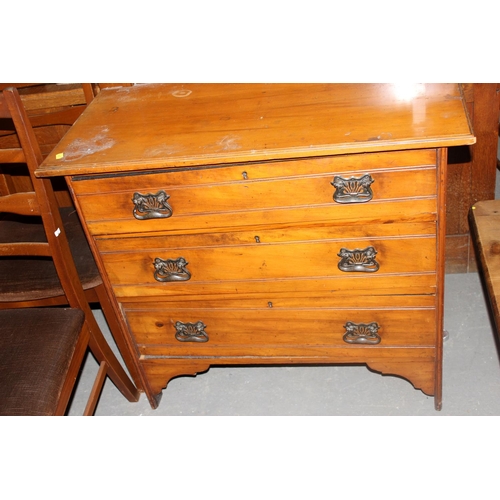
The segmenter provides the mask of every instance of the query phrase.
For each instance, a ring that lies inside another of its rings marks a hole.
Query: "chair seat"
[[[84,320],[84,314],[80,309],[60,308],[0,309],[0,415],[8,415],[17,416],[22,415],[45,416],[54,414]]]
[[[27,301],[64,295],[53,261],[47,258],[32,258],[13,257],[0,259],[0,302]],[[83,230],[77,215],[73,208],[61,208],[61,215],[76,266],[83,288],[88,289],[98,286],[102,281]],[[0,220],[0,242],[46,241],[45,233],[41,222],[34,222],[32,217],[19,218],[13,219]]]

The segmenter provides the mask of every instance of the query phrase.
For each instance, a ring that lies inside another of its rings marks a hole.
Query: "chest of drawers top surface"
[[[323,156],[353,153],[454,146],[475,143],[458,84],[181,84],[141,84],[133,87],[105,89],[98,95],[36,172],[38,176],[87,175],[176,167]]]

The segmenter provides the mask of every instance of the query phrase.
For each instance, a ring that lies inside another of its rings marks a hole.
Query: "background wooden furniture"
[[[153,407],[157,405],[163,389],[173,376],[198,373],[216,364],[364,363],[378,372],[401,375],[435,399],[436,409],[441,407],[441,372],[447,147],[474,143],[458,85],[419,85],[403,88],[393,85],[274,85],[148,85],[102,91],[37,171],[41,177],[65,176],[105,280],[115,295],[122,318],[128,326],[144,388]]]
[[[47,83],[0,83],[0,90],[10,87],[14,87],[18,89],[23,104],[27,112],[43,157],[47,155],[60,140],[83,111],[87,105],[102,89],[117,86],[131,86],[131,84],[123,83],[106,83],[102,84],[90,83],[71,83],[67,84]],[[32,189],[30,178],[27,169],[23,169],[18,166],[13,170],[6,164],[0,164],[0,194],[28,191]],[[8,130],[5,125],[0,128],[0,149],[20,147],[17,137],[13,129]],[[57,199],[60,206],[72,206],[72,202],[63,179],[55,179],[53,183]]]
[[[14,84],[0,84],[0,90],[13,86],[18,89],[23,103],[33,126],[36,138],[44,158],[60,140],[84,109],[93,97],[93,93],[86,93],[82,84],[26,84],[20,83]],[[18,164],[14,170],[7,164],[0,164],[0,194],[30,191],[32,187],[27,168],[23,169]],[[0,128],[0,149],[20,147],[15,129],[8,130],[8,122]],[[54,187],[58,201],[61,206],[72,206],[71,199],[64,183],[59,180],[54,182]]]
[[[0,309],[26,308],[67,304],[84,312],[85,323],[89,333],[86,344],[101,365],[101,380],[106,373],[129,401],[138,401],[139,393],[105,340],[90,308],[88,296],[92,301],[99,300],[118,345],[124,353],[125,359],[129,354],[129,347],[106,291],[78,219],[75,214],[59,208],[49,179],[39,179],[34,176],[34,171],[41,163],[42,155],[16,88],[4,89],[0,99],[0,118],[12,119],[21,148],[0,149],[0,161],[11,163],[26,163],[29,170],[34,191],[0,195],[0,277]]]
[[[449,157],[448,178],[446,191],[447,201],[446,273],[462,273],[477,270],[473,244],[470,235],[468,214],[471,206],[478,201],[494,199],[495,195],[495,183],[497,168],[497,158],[499,115],[499,84],[470,83],[462,85],[468,111],[477,141],[474,145],[449,149]]]
[[[498,336],[500,329],[500,217],[500,200],[487,200],[476,202],[470,210],[471,230],[471,235],[474,242],[480,265],[480,269],[483,277],[491,306],[491,309]]]

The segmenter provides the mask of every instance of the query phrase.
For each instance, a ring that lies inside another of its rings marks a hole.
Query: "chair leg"
[[[123,327],[116,315],[115,309],[114,309],[104,286],[102,284],[94,289],[109,328],[126,365],[134,382],[138,389],[143,389],[143,383],[136,362],[136,358],[132,356],[123,331]]]
[[[79,340],[75,348],[75,350],[66,379],[62,388],[57,407],[54,414],[56,416],[64,416],[66,413],[69,400],[73,392],[74,386],[82,365],[83,359],[87,351],[89,342],[89,330],[86,323],[84,323],[82,329]]]
[[[90,330],[90,335],[89,346],[91,351],[99,363],[106,362],[108,369],[108,375],[115,385],[126,398],[129,402],[138,402],[140,394],[116,357],[103,335],[90,309],[91,308],[87,308],[86,320]]]
[[[106,379],[107,371],[107,366],[105,362],[101,362],[98,372],[95,380],[83,415],[86,416],[91,416],[94,414],[104,383]]]

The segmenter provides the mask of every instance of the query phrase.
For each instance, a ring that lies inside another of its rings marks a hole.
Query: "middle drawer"
[[[283,291],[342,288],[357,290],[370,288],[370,281],[382,290],[385,279],[391,288],[408,288],[408,276],[416,287],[421,279],[421,286],[435,285],[436,255],[435,222],[405,224],[401,223],[352,226],[348,228],[336,227],[317,227],[225,232],[169,236],[163,235],[140,237],[96,239],[108,276],[118,297],[188,295],[226,293],[250,293],[265,290],[279,292]],[[331,280],[342,280],[336,286]],[[351,286],[343,281],[350,280]]]

